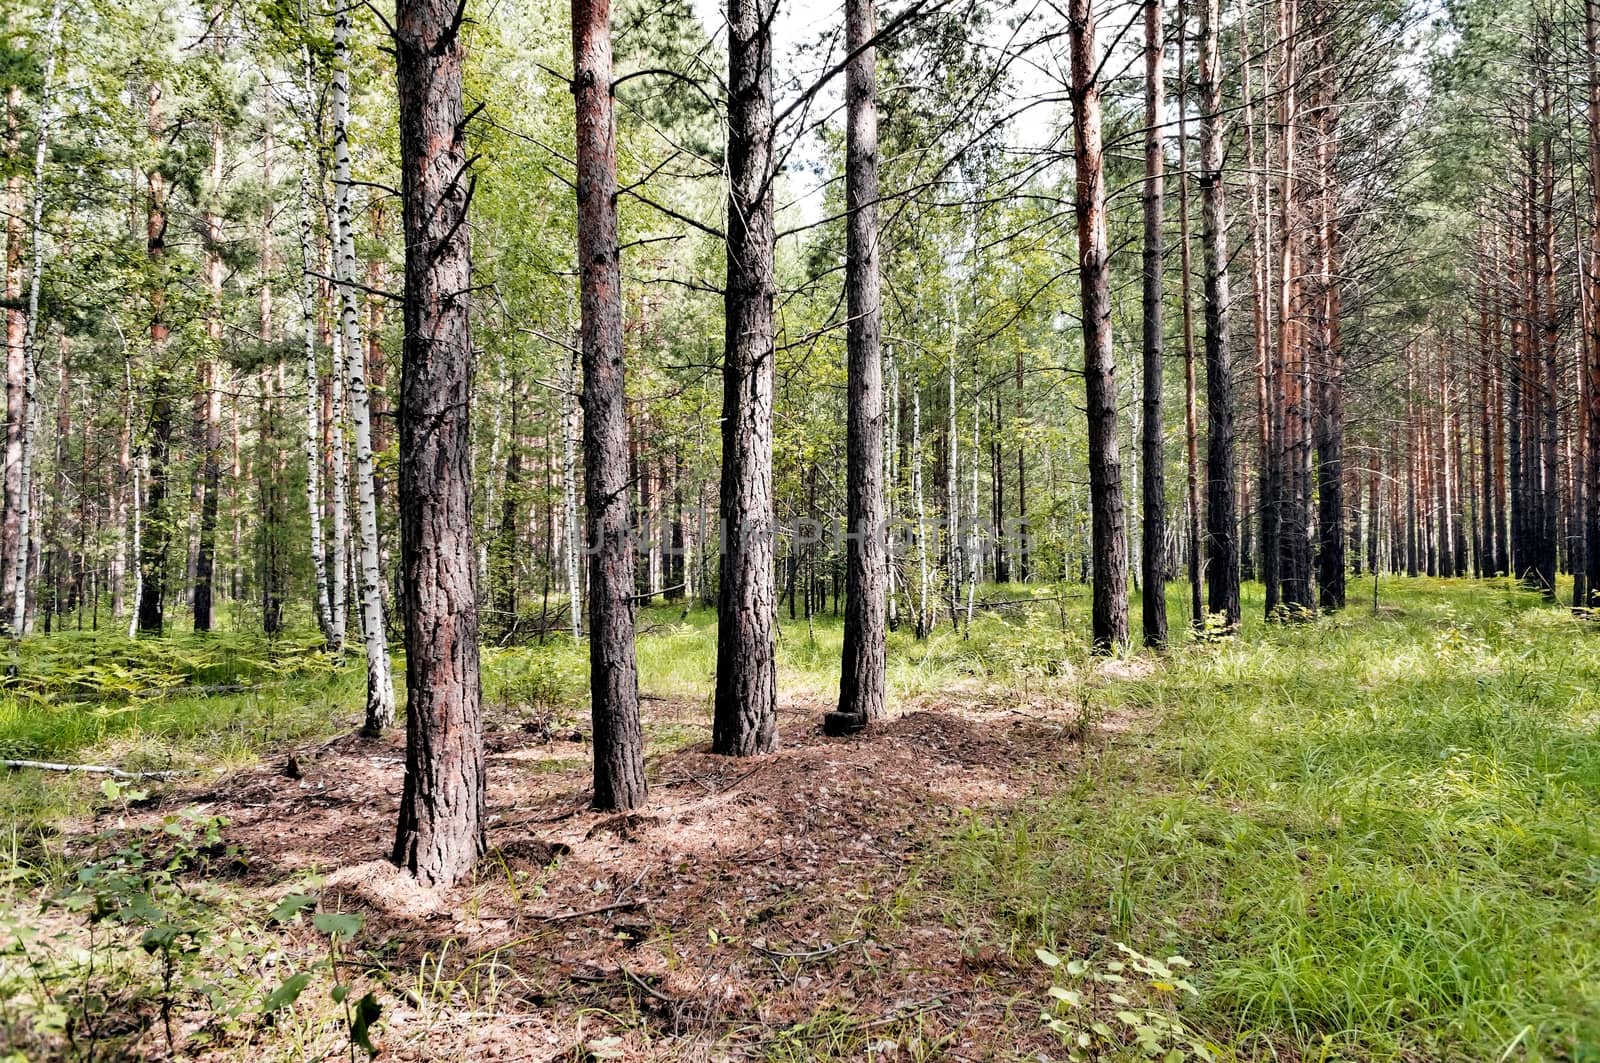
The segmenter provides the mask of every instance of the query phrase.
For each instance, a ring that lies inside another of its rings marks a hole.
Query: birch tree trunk
[[[485,596],[482,604],[487,607],[490,582],[489,544],[493,536],[493,520],[501,467],[501,455],[504,433],[504,419],[510,387],[510,376],[502,376],[495,398],[490,434],[491,441],[482,518],[477,547],[476,569],[478,593]]]
[[[427,886],[447,886],[465,877],[485,850],[484,810],[485,778],[471,513],[470,399],[473,359],[470,331],[471,262],[467,210],[471,187],[462,101],[463,46],[459,34],[464,10],[453,0],[397,0],[395,26],[406,265],[401,395],[399,404],[400,514],[408,700],[405,781],[393,855],[395,862]]]
[[[18,543],[12,566],[14,583],[11,631],[15,638],[24,634],[27,617],[28,545],[33,528],[32,477],[37,425],[37,357],[39,302],[44,253],[43,231],[44,181],[53,101],[51,97],[59,47],[64,0],[54,0],[47,30],[48,46],[38,103],[39,115],[32,174],[31,233],[31,264],[23,354],[25,370],[25,422],[20,466]]]
[[[741,756],[770,752],[777,747],[775,635],[774,513],[772,489],[772,417],[774,362],[774,206],[772,25],[776,0],[729,0],[728,205],[727,211],[722,473],[720,511],[724,527],[719,596],[718,646],[712,751]]]
[[[320,478],[323,461],[319,446],[322,429],[320,410],[321,383],[316,346],[316,306],[318,286],[314,271],[314,242],[310,187],[311,161],[308,156],[300,176],[300,238],[302,262],[301,293],[301,327],[304,353],[305,413],[304,453],[306,464],[306,497],[309,514],[310,541],[315,582],[315,612],[325,642],[330,649],[337,649],[339,644],[333,623],[322,518],[323,512]],[[309,100],[309,58],[307,96]]]
[[[877,202],[879,195],[876,77],[876,48],[869,45],[875,34],[875,0],[845,0],[846,46],[852,56],[846,68],[847,142],[846,146],[848,363],[847,398],[847,519],[846,593],[839,712],[869,722],[885,715],[886,683],[886,551],[883,491],[883,407],[879,241]]]
[[[1091,0],[1071,0],[1068,16],[1071,55],[1075,188],[1088,428],[1093,555],[1092,638],[1095,651],[1108,654],[1124,647],[1129,641],[1126,539],[1110,313],[1109,271],[1095,20]]]
[[[6,251],[4,265],[5,328],[6,424],[4,447],[3,500],[0,504],[0,584],[8,593],[15,584],[14,564],[21,539],[18,532],[21,504],[19,489],[24,429],[26,421],[26,373],[24,351],[27,324],[23,301],[23,260],[25,211],[22,168],[17,166],[6,178]],[[12,83],[7,90],[5,155],[9,158],[21,158],[20,114],[23,98],[22,86]]]
[[[328,455],[331,463],[330,506],[331,539],[330,614],[335,652],[342,655],[346,645],[348,612],[349,528],[347,508],[348,486],[348,469],[345,436],[345,395],[343,368],[346,353],[342,328],[335,327],[330,334],[329,392],[330,398]],[[330,232],[337,230],[331,225]]]
[[[955,306],[955,316],[950,351],[946,366],[947,404],[945,433],[948,441],[946,460],[946,499],[945,559],[950,617],[954,631],[959,629],[959,611],[960,588],[963,577],[962,546],[959,535],[960,516],[959,461],[959,433],[955,361],[960,339],[960,310],[958,297]],[[975,453],[972,460],[976,463],[978,457]]]
[[[899,376],[892,346],[885,345],[885,391],[883,407],[885,430],[884,491],[886,540],[885,590],[888,630],[896,630],[898,625],[898,596],[899,570],[892,544],[901,541],[897,533],[899,479],[900,473],[899,438],[900,427],[899,406],[900,399]]]
[[[143,455],[136,455],[132,470],[130,490],[132,502],[132,555],[135,559],[142,557],[142,523],[143,519],[141,498]],[[143,567],[135,564],[133,601],[141,602],[143,598]],[[136,607],[129,612],[128,637],[134,639],[139,631],[139,609]]]
[[[635,555],[628,512],[629,443],[626,399],[622,291],[616,205],[616,129],[612,91],[612,55],[609,0],[572,0],[576,124],[578,229],[582,335],[585,495],[588,522],[591,716],[594,740],[593,804],[601,810],[629,810],[642,804],[647,797],[634,642]]]
[[[911,480],[916,514],[916,540],[919,572],[918,599],[914,632],[918,641],[927,638],[929,631],[929,572],[927,542],[927,520],[922,478],[921,412],[920,389],[914,382],[911,388],[912,408]]]
[[[571,628],[574,642],[583,638],[583,608],[579,571],[580,560],[583,556],[583,542],[580,530],[576,488],[576,447],[578,412],[576,371],[580,354],[575,352],[563,359],[562,396],[563,465],[562,472],[564,515],[564,529],[567,541],[565,569]]]
[[[352,179],[348,137],[350,8],[342,6],[335,12],[333,78],[331,107],[334,130],[336,221],[335,275],[340,291],[343,362],[354,441],[355,457],[360,618],[367,665],[367,691],[363,734],[375,738],[395,722],[395,703],[384,623],[378,538],[370,405],[366,382],[365,351],[361,334],[359,297],[355,284],[357,262],[352,207]]]

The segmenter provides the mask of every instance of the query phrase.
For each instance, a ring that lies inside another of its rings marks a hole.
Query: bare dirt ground
[[[588,811],[588,754],[583,732],[526,719],[495,720],[488,731],[490,851],[474,881],[442,894],[421,890],[386,863],[401,785],[402,735],[375,742],[353,737],[307,749],[205,789],[171,792],[163,799],[229,818],[225,837],[250,855],[241,886],[271,904],[313,872],[324,875],[319,907],[366,916],[351,958],[380,970],[384,1016],[376,1038],[385,1058],[402,1060],[763,1059],[988,1059],[1029,1057],[1045,1046],[1037,1021],[1044,983],[1037,966],[949,918],[922,886],[940,872],[929,851],[965,815],[989,812],[1055,789],[1086,753],[1073,705],[1046,697],[988,696],[977,689],[946,693],[861,736],[834,740],[820,735],[821,705],[787,705],[781,712],[782,751],[746,761],[712,756],[693,735],[704,719],[703,706],[647,701],[647,732],[675,735],[678,748],[651,756],[649,808],[620,817]]]

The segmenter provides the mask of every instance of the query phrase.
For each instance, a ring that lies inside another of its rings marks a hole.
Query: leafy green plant
[[[1189,1028],[1177,1013],[1181,993],[1197,998],[1199,992],[1187,978],[1175,972],[1191,966],[1182,956],[1174,955],[1163,960],[1149,957],[1119,941],[1114,945],[1125,960],[1064,960],[1045,948],[1036,949],[1036,956],[1055,976],[1048,992],[1050,1003],[1041,1014],[1041,1020],[1062,1039],[1070,1060],[1081,1061],[1108,1052],[1131,1052],[1167,1063],[1182,1063],[1186,1060],[1216,1060],[1217,1047]]]
[[[363,924],[363,916],[353,913],[312,911],[311,925],[327,939],[327,952],[317,965],[329,971],[334,983],[330,992],[330,999],[343,1009],[352,1060],[358,1047],[366,1052],[369,1058],[377,1057],[378,1051],[371,1040],[371,1032],[383,1010],[372,991],[352,1000],[352,986],[342,979],[343,947],[358,934]],[[280,1012],[293,1006],[313,980],[314,968],[292,974],[265,996],[261,1014],[270,1019]],[[270,921],[281,924],[297,920],[301,914],[316,907],[316,898],[306,894],[290,894],[281,901],[271,914]]]
[[[95,1012],[104,998],[89,986],[98,928],[109,927],[137,934],[137,947],[157,961],[160,984],[155,996],[169,1052],[177,1048],[172,1017],[181,997],[201,985],[194,969],[210,934],[201,900],[177,881],[181,872],[214,862],[218,857],[240,859],[238,850],[224,845],[221,832],[227,819],[185,810],[117,845],[108,855],[80,866],[73,882],[49,901],[66,911],[83,915],[89,932],[90,967],[73,1016],[80,1027],[92,1030],[104,1016]],[[143,797],[141,791],[130,791],[111,779],[102,784],[107,798],[126,802]],[[102,948],[116,945],[100,937]]]

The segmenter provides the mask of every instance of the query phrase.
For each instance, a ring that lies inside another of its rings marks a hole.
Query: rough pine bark
[[[397,0],[395,27],[405,249],[404,343],[399,408],[399,492],[408,696],[405,781],[392,859],[427,886],[447,886],[465,877],[485,850],[484,807],[485,783],[476,599],[474,593],[469,419],[473,357],[469,325],[471,270],[467,212],[470,194],[462,95],[461,8],[451,0]]]
[[[1320,360],[1315,386],[1317,390],[1316,435],[1318,518],[1318,587],[1320,608],[1327,611],[1343,609],[1346,598],[1346,548],[1343,453],[1344,447],[1342,304],[1340,237],[1336,198],[1335,153],[1339,129],[1329,56],[1332,50],[1325,35],[1321,46],[1325,55],[1318,122],[1317,158],[1319,182],[1317,235],[1319,260],[1320,335],[1318,345]]]
[[[1198,411],[1194,319],[1192,291],[1192,247],[1190,224],[1187,103],[1188,72],[1187,45],[1188,6],[1185,0],[1180,0],[1177,15],[1177,76],[1179,231],[1180,253],[1180,298],[1184,371],[1185,483],[1186,496],[1185,549],[1189,581],[1191,626],[1198,630],[1203,624],[1204,612],[1202,592],[1198,434]]]
[[[880,279],[877,199],[879,194],[875,48],[868,45],[875,33],[875,0],[846,0],[846,47],[851,56],[846,69],[847,135],[846,173],[847,227],[847,508],[846,594],[839,712],[869,722],[884,716],[886,689],[886,556],[883,471],[884,418],[880,323]]]
[[[1587,290],[1585,331],[1586,337],[1584,372],[1588,381],[1587,439],[1585,449],[1585,507],[1584,518],[1589,606],[1600,596],[1600,0],[1585,0],[1585,42],[1587,55],[1589,184],[1591,240],[1588,256],[1588,276],[1582,280]]]
[[[1164,104],[1162,0],[1145,0],[1145,179],[1143,201],[1143,369],[1142,484],[1143,516],[1141,550],[1143,641],[1147,647],[1162,648],[1168,639],[1163,552],[1166,526],[1163,448],[1162,382],[1164,353],[1163,298],[1163,213],[1164,153],[1161,131]]]
[[[577,189],[583,380],[583,435],[589,580],[591,713],[594,743],[594,806],[604,810],[627,810],[641,805],[647,796],[634,643],[635,556],[630,536],[628,485],[629,449],[626,402],[622,294],[616,208],[616,129],[611,89],[612,61],[609,0],[572,0],[576,112]]]
[[[1093,557],[1092,612],[1092,642],[1096,652],[1113,652],[1129,642],[1126,533],[1118,434],[1109,284],[1109,266],[1101,128],[1101,110],[1094,14],[1092,0],[1071,0],[1068,13],[1071,65],[1075,177],[1075,210],[1077,223],[1082,327],[1084,339]]]
[[[1240,621],[1239,553],[1234,478],[1235,455],[1234,406],[1229,328],[1231,300],[1228,266],[1226,205],[1222,171],[1224,159],[1223,75],[1220,58],[1220,0],[1204,0],[1200,16],[1201,166],[1198,178],[1202,203],[1203,283],[1206,328],[1204,350],[1207,380],[1206,570],[1209,613],[1220,615],[1227,630],[1236,630]]]
[[[720,507],[722,530],[718,608],[718,638],[712,748],[715,753],[741,756],[767,753],[777,747],[775,634],[774,515],[772,481],[772,427],[774,352],[773,78],[771,28],[776,0],[729,0],[728,201],[726,243],[725,336]]]

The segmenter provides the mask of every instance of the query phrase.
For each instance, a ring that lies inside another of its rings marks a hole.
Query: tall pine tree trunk
[[[1189,580],[1191,626],[1198,630],[1203,625],[1201,517],[1198,442],[1198,406],[1192,286],[1192,246],[1190,230],[1190,210],[1187,119],[1188,83],[1187,36],[1188,9],[1186,0],[1180,0],[1177,18],[1178,80],[1177,85],[1180,272],[1180,285],[1185,393],[1185,463],[1186,479],[1185,548]]]
[[[1068,15],[1071,61],[1076,211],[1085,367],[1093,551],[1092,640],[1096,652],[1114,652],[1129,642],[1126,533],[1119,447],[1109,284],[1109,269],[1098,61],[1092,0],[1071,0]]]
[[[1163,316],[1163,213],[1164,153],[1161,132],[1163,113],[1163,28],[1161,0],[1145,0],[1145,180],[1143,200],[1143,418],[1142,441],[1143,473],[1143,515],[1141,549],[1143,639],[1146,646],[1164,648],[1168,639],[1163,552],[1166,531],[1162,401],[1164,345]]]
[[[395,28],[406,267],[401,395],[399,404],[400,520],[408,699],[405,777],[393,859],[426,886],[447,886],[465,877],[485,850],[485,775],[471,512],[470,408],[473,355],[470,333],[471,262],[467,213],[471,184],[462,99],[461,7],[450,0],[397,0]]]
[[[1228,630],[1236,630],[1240,621],[1239,556],[1234,478],[1235,470],[1234,407],[1229,327],[1231,300],[1228,269],[1227,228],[1223,174],[1224,151],[1223,78],[1220,56],[1220,0],[1203,0],[1201,8],[1199,73],[1203,112],[1201,119],[1201,188],[1207,392],[1206,569],[1209,613],[1219,614]]]
[[[884,716],[886,691],[886,555],[883,489],[883,396],[881,356],[879,246],[877,200],[879,194],[875,48],[868,45],[875,33],[874,0],[846,0],[846,46],[851,56],[846,70],[847,124],[847,305],[848,309],[847,518],[846,595],[839,712],[867,722]]]
[[[1319,99],[1317,119],[1318,216],[1317,223],[1319,319],[1316,432],[1318,519],[1318,572],[1319,606],[1324,610],[1342,610],[1346,599],[1346,541],[1344,489],[1343,355],[1342,344],[1342,269],[1337,201],[1336,151],[1339,132],[1334,85],[1334,68],[1327,7],[1323,7]]]
[[[1581,280],[1587,291],[1585,306],[1586,359],[1583,368],[1588,384],[1587,432],[1584,477],[1586,483],[1584,522],[1586,549],[1588,599],[1584,604],[1591,607],[1600,596],[1600,0],[1585,0],[1585,41],[1587,56],[1588,105],[1589,205],[1591,240],[1587,258],[1587,276]]]
[[[575,73],[578,223],[582,329],[585,495],[588,522],[591,710],[594,741],[594,805],[603,810],[627,810],[644,803],[646,793],[634,636],[635,559],[628,512],[629,447],[624,365],[622,288],[616,214],[616,129],[611,90],[612,62],[609,0],[572,0]]]
[[[729,0],[728,159],[729,182],[726,243],[725,337],[720,508],[723,540],[718,605],[718,644],[712,751],[741,756],[770,752],[777,744],[775,635],[774,512],[772,485],[772,428],[774,349],[773,75],[771,33],[775,0]]]

